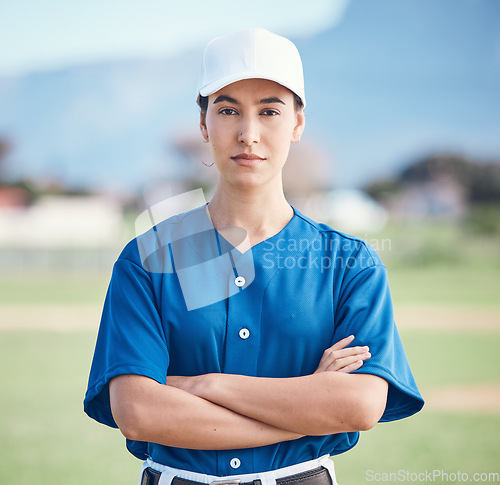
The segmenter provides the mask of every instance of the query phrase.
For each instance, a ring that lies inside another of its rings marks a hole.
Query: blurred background
[[[209,201],[217,176],[199,133],[196,90],[203,47],[212,37],[256,25],[291,38],[302,53],[306,86],[306,130],[301,143],[293,147],[283,177],[288,200],[306,215],[369,241],[388,267],[398,326],[416,378],[427,403],[423,411],[411,419],[380,425],[363,434],[354,450],[334,458],[340,483],[364,483],[375,473],[440,471],[444,473],[498,473],[500,442],[500,216],[500,2],[493,0],[380,0],[240,1],[135,2],[130,0],[44,1],[0,2],[0,434],[0,483],[9,485],[135,483],[141,464],[126,452],[122,435],[85,417],[82,404],[102,306],[113,263],[128,240],[135,236],[135,220],[145,207],[200,187]],[[482,482],[499,483],[499,477],[482,475]]]

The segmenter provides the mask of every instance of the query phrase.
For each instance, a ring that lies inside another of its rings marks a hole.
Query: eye
[[[237,111],[232,108],[224,108],[219,111],[219,114],[226,115],[234,115],[238,114]]]
[[[261,112],[261,115],[268,116],[274,116],[279,115],[279,112],[277,110],[271,109],[266,109]]]

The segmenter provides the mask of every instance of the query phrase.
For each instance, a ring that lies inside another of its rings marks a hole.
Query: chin
[[[257,189],[266,187],[266,186],[270,188],[279,186],[282,191],[281,174],[276,175],[272,176],[262,174],[254,173],[241,173],[224,179],[228,183],[233,186],[244,190],[247,189]]]
[[[240,178],[231,180],[231,184],[236,187],[243,189],[258,188],[264,185],[265,185],[262,181],[262,180],[256,177],[253,177],[253,180],[248,178],[244,179]]]

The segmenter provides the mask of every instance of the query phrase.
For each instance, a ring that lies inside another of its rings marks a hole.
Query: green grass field
[[[391,290],[395,303],[446,303],[462,305],[500,306],[500,267],[495,264],[478,267],[474,265],[434,265],[430,267],[420,266],[402,266],[389,261],[387,265]],[[60,303],[69,304],[102,304],[111,274],[111,267],[108,273],[88,273],[40,272],[30,275],[15,273],[3,273],[0,277],[0,305],[23,304],[23,305]]]
[[[0,483],[8,485],[48,484],[61,483],[72,485],[112,483],[118,485],[135,483],[141,463],[126,452],[120,432],[100,425],[85,416],[82,409],[82,401],[95,339],[95,332],[51,332],[3,331],[0,337],[0,370],[2,386],[0,401],[2,416],[0,423]],[[419,472],[427,469],[460,470],[470,472],[499,471],[498,461],[500,414],[452,413],[433,412],[425,409],[417,416],[399,422],[378,424],[372,431],[362,433],[360,442],[352,451],[334,458],[341,484],[365,483],[367,470],[383,473],[400,471]],[[417,380],[423,392],[452,384],[467,386],[470,382],[498,383],[500,332],[478,334],[467,331],[454,334],[448,332],[412,330],[402,332],[402,337]]]
[[[52,304],[95,304],[102,305],[109,280],[111,276],[111,266],[108,273],[102,272],[96,272],[38,271],[33,273],[19,272],[2,272],[0,279],[0,305],[21,304],[25,305]]]
[[[121,433],[98,424],[84,414],[82,404],[96,336],[97,320],[85,330],[68,331],[0,329],[0,485],[125,485],[137,483],[141,463],[126,451]],[[402,327],[400,331],[411,366],[423,395],[452,386],[463,388],[465,398],[470,387],[478,384],[500,386],[500,262],[498,241],[471,241],[469,237],[457,239],[460,235],[454,228],[444,228],[434,239],[435,227],[430,227],[416,234],[412,230],[388,228],[386,236],[391,238],[392,247],[381,256],[388,266],[391,287],[396,307],[424,308],[431,312],[435,309],[487,310],[494,317],[499,316],[498,326],[476,329],[478,321],[458,328]],[[500,472],[500,412],[437,410],[429,406],[415,416],[398,422],[380,424],[362,435],[359,443],[353,450],[334,458],[339,482],[343,485],[370,483],[375,473],[422,473],[428,471],[479,473]],[[64,305],[65,309],[100,308],[110,276],[110,272],[3,273],[0,277],[0,319],[12,309],[42,309],[47,305]],[[436,478],[432,483],[450,483]]]
[[[84,415],[82,402],[95,340],[95,332],[75,332],[71,333],[51,332],[4,331],[0,335],[0,371],[2,386],[0,401],[2,416],[0,423],[0,483],[6,485],[45,484],[92,485],[112,483],[117,484],[135,483],[140,463],[125,450],[123,438],[118,430],[109,429],[96,423]]]

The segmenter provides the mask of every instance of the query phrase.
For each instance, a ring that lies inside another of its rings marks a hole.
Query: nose
[[[258,127],[258,123],[254,120],[250,119],[244,119],[239,127],[238,141],[248,146],[249,146],[260,141],[260,136]]]

